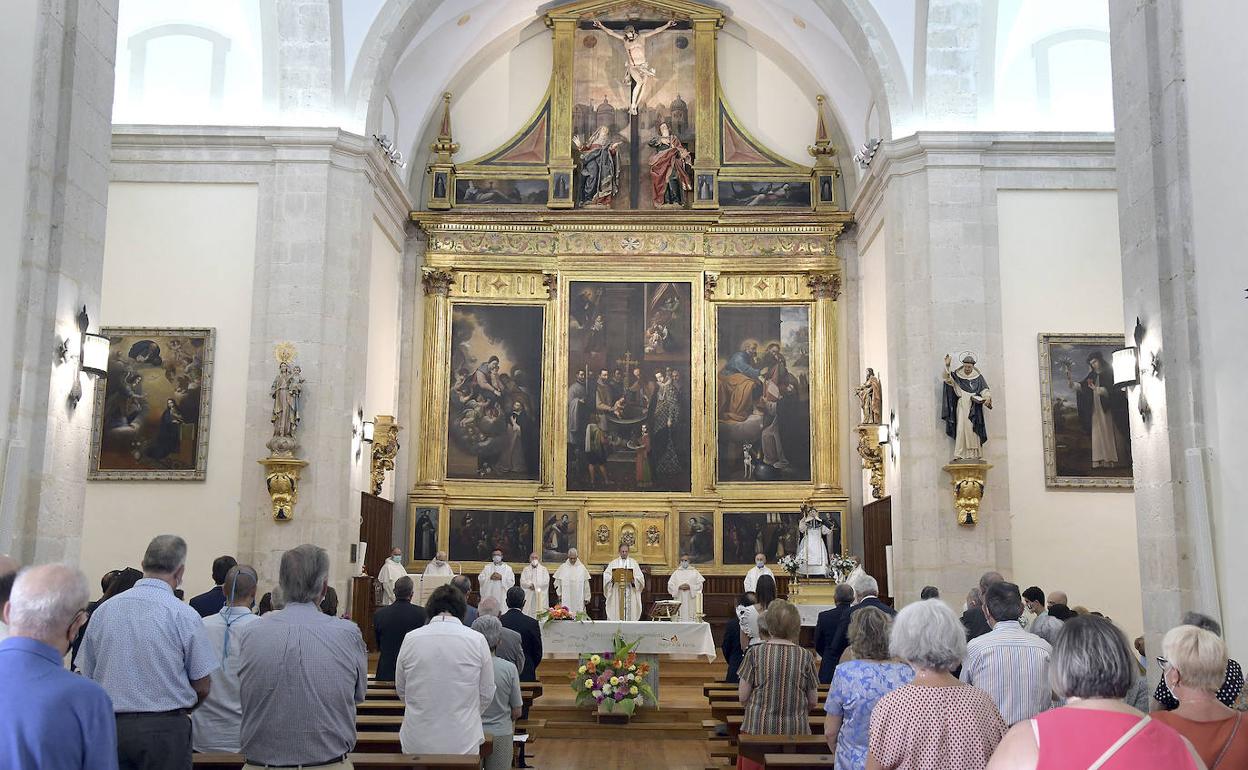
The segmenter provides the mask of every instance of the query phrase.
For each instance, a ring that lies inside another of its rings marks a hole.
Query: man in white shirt
[[[256,570],[248,565],[236,565],[228,571],[221,587],[227,602],[218,614],[207,616],[202,622],[212,650],[222,659],[221,669],[212,675],[213,685],[208,695],[198,709],[192,712],[192,747],[195,752],[214,752],[237,753],[241,750],[240,734],[242,718],[239,673],[241,662],[238,637],[243,630],[260,619],[250,609],[254,604],[258,581]]]
[[[560,604],[564,605],[574,614],[583,612],[590,595],[590,578],[589,573],[584,564],[579,561],[579,555],[576,548],[570,548],[568,552],[568,558],[556,571],[554,578],[559,597]]]
[[[407,575],[406,568],[403,563],[401,548],[395,547],[392,551],[391,555],[380,568],[377,578],[383,589],[383,596],[381,602],[382,606],[392,604],[395,600],[394,584],[398,579]]]
[[[695,622],[699,603],[698,598],[701,594],[705,580],[698,570],[691,566],[689,554],[682,554],[679,568],[672,573],[669,579],[668,588],[673,599],[681,601],[681,606],[678,620],[684,622]]]
[[[406,754],[477,754],[484,737],[481,715],[493,699],[496,689],[492,657],[485,637],[461,623],[467,608],[462,592],[446,584],[434,590],[426,605],[430,618],[425,626],[408,633],[398,654],[395,676],[396,693],[406,704],[400,734],[401,750]]]
[[[496,599],[500,607],[505,604],[506,591],[516,584],[515,574],[511,566],[503,562],[503,555],[501,549],[496,548],[492,553],[492,562],[484,567],[479,575],[479,591],[482,598],[491,597]]]
[[[1043,639],[1051,645],[1055,644],[1057,636],[1063,628],[1062,622],[1049,614],[1045,602],[1046,597],[1042,589],[1036,586],[1031,586],[1022,593],[1024,605],[1028,611],[1032,613],[1032,617],[1026,625],[1027,630]]]
[[[748,571],[744,579],[744,590],[747,592],[752,592],[756,590],[757,582],[760,577],[764,575],[769,575],[775,577],[771,570],[766,565],[766,559],[763,553],[757,553],[755,560],[755,566]]]
[[[444,551],[438,551],[433,560],[429,562],[424,571],[423,576],[442,576],[451,577],[455,574],[447,561],[447,553]]]
[[[638,563],[629,556],[629,549],[627,545],[620,545],[619,556],[608,564],[603,573],[604,594],[606,601],[606,613],[609,620],[622,620],[635,621],[639,619],[641,614],[641,600],[645,582],[644,576]],[[633,570],[633,581],[624,588],[624,616],[620,618],[620,611],[618,595],[619,588],[613,583],[613,573],[616,568]]]
[[[535,617],[538,613],[547,610],[548,604],[550,575],[547,569],[540,561],[536,552],[530,554],[528,565],[521,571],[519,586],[525,590],[525,601],[523,612],[530,617]]]

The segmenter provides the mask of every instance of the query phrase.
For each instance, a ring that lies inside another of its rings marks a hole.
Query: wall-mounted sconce
[[[890,440],[890,427],[886,424],[881,424],[876,426],[877,430],[878,445],[883,446],[889,444]]]
[[[364,439],[365,423],[363,417],[363,409],[358,407],[356,412],[352,417],[352,451],[353,457],[357,460],[361,458]]]
[[[109,352],[109,338],[88,332],[90,321],[85,304],[77,315],[76,321],[79,334],[76,347],[77,368],[73,384],[67,398],[71,408],[76,408],[82,396],[82,387],[78,374],[85,373],[93,377],[106,377]],[[73,355],[74,342],[69,336],[60,341],[56,349],[56,354],[59,362],[64,363]]]
[[[373,443],[375,434],[375,421],[363,420],[362,441],[368,443]]]
[[[1115,385],[1128,387],[1140,385],[1142,345],[1147,331],[1138,316],[1133,333],[1134,345],[1112,351],[1112,366]],[[1161,357],[1155,352],[1151,352],[1146,371],[1156,379],[1161,375]],[[1137,395],[1137,408],[1142,418],[1147,421],[1151,412],[1142,389]]]
[[[885,429],[881,431],[881,445],[887,443],[889,446],[889,453],[892,464],[896,465],[899,459],[901,442],[899,431],[899,422],[897,414],[895,410],[891,410],[887,424],[880,427]],[[883,440],[886,437],[888,441]],[[886,436],[884,432],[887,431]]]

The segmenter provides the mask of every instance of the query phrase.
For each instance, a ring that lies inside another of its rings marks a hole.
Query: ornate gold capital
[[[398,435],[401,428],[391,415],[376,415],[375,420],[374,439],[372,444],[370,477],[372,494],[380,496],[386,473],[394,469],[394,461],[400,446],[398,439]]]
[[[546,290],[549,299],[553,300],[557,298],[558,290],[558,271],[543,271],[542,285]]]
[[[980,505],[984,491],[988,472],[993,466],[985,462],[952,462],[944,466],[944,470],[950,475],[953,486],[959,525],[972,526],[978,523]]]
[[[703,276],[704,280],[704,298],[709,301],[713,298],[717,288],[719,280],[719,272],[706,271]]]
[[[291,521],[294,516],[294,510],[298,497],[298,485],[302,469],[308,465],[307,461],[290,457],[271,457],[257,461],[265,467],[266,486],[271,499],[272,515],[275,521]]]
[[[422,284],[426,295],[439,295],[446,296],[449,292],[450,287],[453,281],[453,275],[451,271],[431,268],[422,268]]]
[[[870,472],[870,480],[873,498],[877,500],[882,499],[886,494],[885,487],[883,453],[879,440],[879,425],[863,424],[858,426],[859,439],[857,451],[862,461],[862,467]]]
[[[839,299],[842,288],[842,278],[840,272],[831,272],[829,273],[812,273],[808,275],[807,283],[816,299],[830,299],[834,301]]]

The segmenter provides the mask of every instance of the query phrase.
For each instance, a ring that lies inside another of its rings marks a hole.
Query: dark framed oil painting
[[[449,517],[449,558],[453,561],[467,561],[490,562],[493,549],[502,549],[504,562],[527,562],[534,544],[533,529],[534,511],[467,509],[451,509]]]
[[[680,527],[680,553],[689,555],[692,564],[706,564],[714,562],[714,520],[713,513],[709,511],[688,511],[679,513]]]
[[[543,512],[541,555],[544,562],[560,562],[566,560],[570,549],[577,548],[577,531],[578,511],[573,510],[547,510]]]
[[[438,524],[439,512],[436,507],[419,507],[415,509],[416,521],[413,530],[413,541],[409,556],[410,560],[425,561],[433,559],[438,551]]]
[[[797,554],[801,536],[797,528],[802,515],[797,512],[752,511],[748,512],[726,512],[722,514],[723,529],[722,564],[753,564],[756,553],[763,553],[769,563],[776,563],[781,556]],[[831,554],[842,553],[843,513],[836,510],[819,511],[825,520],[832,522],[832,531],[829,535]]]
[[[809,356],[809,309],[807,305],[779,305],[720,306],[717,311],[716,411],[717,415],[717,480],[721,482],[808,482],[811,478],[811,434]]]
[[[691,287],[688,282],[576,282],[571,282],[568,324],[567,459],[567,486],[568,490],[628,492],[643,491],[685,492],[691,489],[690,435]]]
[[[94,419],[88,478],[109,480],[203,480],[206,476],[215,331],[209,328],[131,327],[105,327],[100,331],[110,342],[107,376],[96,382]]]
[[[488,479],[539,480],[540,474],[543,308],[535,305],[456,304],[452,309],[451,340],[449,359],[451,375],[448,408],[447,479]]]
[[[1124,336],[1109,334],[1039,334],[1040,377],[1046,486],[1053,488],[1133,488],[1133,478],[1129,420],[1126,387],[1115,385],[1112,369],[1112,353],[1125,345]]]

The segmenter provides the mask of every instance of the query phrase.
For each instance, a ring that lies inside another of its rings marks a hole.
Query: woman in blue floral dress
[[[835,752],[835,770],[864,770],[867,764],[868,742],[871,714],[876,702],[885,694],[911,681],[914,673],[910,665],[889,657],[889,635],[892,619],[881,610],[871,607],[862,607],[851,614],[848,632],[850,647],[855,659],[840,663],[836,669],[825,705],[826,714],[825,733],[829,748]]]

